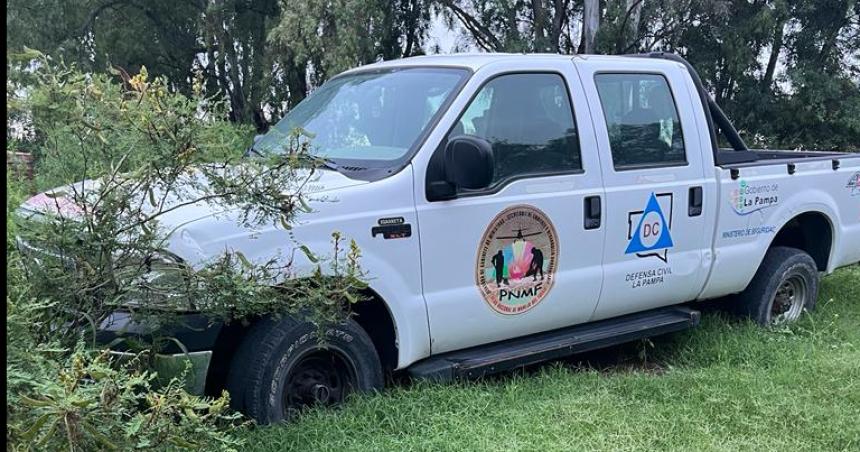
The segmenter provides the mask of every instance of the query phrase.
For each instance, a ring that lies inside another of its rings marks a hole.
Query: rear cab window
[[[595,75],[595,81],[607,128],[614,169],[620,170],[687,165],[687,160],[680,120],[671,89],[665,77],[659,74],[633,73],[601,73]]]

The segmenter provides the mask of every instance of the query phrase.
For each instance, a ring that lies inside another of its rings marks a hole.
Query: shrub
[[[133,308],[135,315],[162,323],[171,321],[172,311],[194,309],[224,320],[263,313],[304,312],[318,323],[343,321],[347,307],[364,287],[358,262],[360,251],[334,233],[330,260],[296,242],[295,247],[318,265],[316,271],[293,278],[291,256],[278,256],[267,262],[249,262],[241,253],[229,251],[194,270],[164,251],[170,234],[159,222],[164,214],[191,204],[206,204],[214,211],[237,210],[238,221],[247,226],[273,222],[288,230],[298,214],[311,210],[304,189],[316,176],[316,161],[307,153],[308,145],[298,133],[288,149],[259,158],[240,160],[241,153],[227,151],[237,144],[218,129],[228,128],[222,103],[204,97],[187,98],[171,90],[166,79],[148,79],[145,69],[131,78],[118,71],[122,85],[102,75],[83,74],[42,56],[34,76],[39,81],[30,94],[32,120],[44,139],[38,170],[38,179],[69,183],[42,196],[40,204],[49,204],[50,215],[37,209],[26,214],[16,227],[23,240],[37,250],[39,265],[27,266],[28,278],[39,282],[31,289],[37,298],[54,300],[65,308],[42,331],[71,344],[82,326],[97,323],[118,307]],[[253,305],[237,300],[254,300]]]
[[[7,306],[7,444],[14,450],[126,450],[170,447],[213,450],[236,450],[242,443],[234,434],[242,427],[239,415],[228,411],[229,399],[226,393],[217,399],[196,397],[184,392],[180,378],[173,379],[165,385],[156,385],[157,374],[146,370],[145,361],[137,357],[119,362],[106,351],[93,350],[82,342],[69,350],[56,341],[38,342],[31,326],[49,319],[57,304],[28,299],[29,291],[22,280],[19,262],[13,262],[6,275],[14,277]]]
[[[197,95],[191,98],[176,93],[166,79],[150,79],[144,70],[132,77],[117,69],[113,76],[83,73],[38,54],[29,77],[36,82],[17,105],[35,130],[27,147],[37,150],[37,181],[41,187],[61,186],[41,196],[42,209],[29,205],[17,216],[18,196],[7,198],[7,238],[7,318],[7,382],[8,444],[14,448],[125,449],[157,447],[233,448],[239,445],[232,435],[238,417],[226,412],[227,395],[213,400],[191,396],[182,388],[182,377],[161,384],[148,363],[166,340],[156,337],[142,344],[137,337],[134,359],[118,360],[95,344],[92,330],[117,308],[130,311],[137,321],[164,324],[179,321],[178,311],[191,309],[207,313],[213,321],[234,321],[263,314],[301,314],[321,327],[344,320],[364,287],[357,246],[334,232],[328,257],[295,242],[295,247],[316,267],[299,275],[292,267],[292,258],[276,257],[267,262],[250,262],[241,253],[230,250],[194,269],[164,250],[170,233],[158,221],[167,213],[190,204],[206,204],[219,211],[233,209],[243,225],[278,224],[289,231],[300,213],[311,211],[304,187],[316,177],[317,161],[307,153],[308,143],[297,133],[283,152],[242,160],[243,131],[226,122],[222,102]],[[28,243],[29,253],[15,252],[15,236]],[[6,188],[21,190],[23,185],[13,183]]]

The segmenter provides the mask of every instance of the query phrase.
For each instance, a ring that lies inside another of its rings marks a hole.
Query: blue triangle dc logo
[[[673,202],[673,193],[656,194],[652,192],[644,210],[628,212],[628,245],[624,254],[636,254],[639,258],[656,257],[665,262],[668,261],[668,250],[672,248],[674,244],[671,234]]]

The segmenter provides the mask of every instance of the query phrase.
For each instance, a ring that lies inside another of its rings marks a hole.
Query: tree
[[[600,24],[600,4],[599,0],[584,0],[582,41],[580,46],[579,53],[594,53],[596,49],[596,39]]]
[[[264,105],[271,105],[276,117],[282,109],[281,96],[286,95],[288,109],[303,98],[306,93],[306,86],[294,78],[279,76],[273,69],[273,53],[267,50],[267,35],[280,15],[277,0],[265,0],[250,2],[243,0],[206,0],[202,13],[202,20],[199,24],[199,33],[206,53],[197,53],[193,60],[193,68],[204,72],[208,91],[221,94],[229,100],[231,121],[253,124],[259,132],[266,131],[269,122],[264,112]]]
[[[284,3],[279,23],[273,29],[269,37],[275,51],[286,55],[286,59],[299,66],[304,66],[312,87],[318,85],[329,77],[349,68],[378,61],[422,54],[421,46],[429,26],[429,10],[423,0],[335,0],[327,1],[301,0]]]
[[[567,0],[469,0],[438,0],[437,7],[450,24],[458,21],[480,49],[489,51],[530,52],[572,52],[574,48],[569,27],[571,19],[576,16],[581,9],[575,1]]]
[[[282,105],[274,98],[298,89],[302,93],[291,98],[300,100],[306,93],[306,87],[292,78],[273,78],[271,53],[266,50],[266,36],[279,15],[277,0],[195,0],[180,2],[169,0],[138,1],[134,0],[39,0],[35,2],[11,0],[7,16],[7,42],[12,49],[20,50],[24,46],[36,48],[76,64],[85,71],[104,72],[116,66],[130,73],[135,73],[145,66],[152,74],[165,77],[183,94],[190,95],[195,74],[202,71],[208,93],[228,99],[230,118],[236,122],[254,124],[258,130],[265,130],[268,124],[262,109],[265,104],[272,104],[277,113]]]
[[[75,63],[87,71],[105,72],[110,64],[134,72],[144,64],[153,75],[165,75],[182,93],[190,94],[195,73],[202,72],[206,92],[228,100],[231,120],[254,125],[260,132],[335,73],[361,64],[421,54],[432,16],[438,13],[452,29],[459,28],[482,51],[628,54],[661,50],[683,54],[698,69],[707,88],[753,142],[771,142],[786,146],[819,143],[826,147],[858,145],[850,112],[853,104],[834,112],[833,106],[855,96],[860,75],[860,3],[855,0],[326,0],[191,0],[176,2],[169,0],[9,0],[7,16],[7,41],[11,48],[36,47]],[[827,120],[816,114],[815,126],[800,134],[779,117],[805,123],[811,117],[799,100],[812,101],[832,114]],[[841,124],[837,132],[828,129],[825,122]],[[839,134],[823,140],[815,136]]]
[[[7,44],[12,51],[19,51],[25,46],[42,50],[75,64],[85,71],[107,72],[109,65],[121,67],[134,74],[144,65],[152,72],[166,77],[187,95],[191,92],[190,71],[195,55],[203,50],[198,40],[198,20],[201,5],[195,2],[176,2],[168,0],[155,0],[143,2],[132,0],[11,0],[7,6]]]

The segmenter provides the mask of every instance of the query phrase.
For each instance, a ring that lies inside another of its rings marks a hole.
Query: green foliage
[[[659,47],[682,52],[699,71],[705,83],[751,146],[775,148],[856,151],[860,148],[860,130],[857,119],[857,110],[860,105],[860,61],[856,58],[860,50],[860,17],[857,3],[852,1],[814,2],[813,1],[776,1],[751,3],[739,1],[692,3],[687,19],[678,24],[679,30],[671,34]]]
[[[191,95],[192,64],[199,49],[199,24],[203,2],[176,2],[169,0],[151,0],[141,3],[107,0],[12,0],[7,3],[7,44],[10,50],[18,52],[25,47],[44,49],[54,56],[78,64],[85,72],[105,72],[109,66],[117,66],[136,73],[145,65],[154,73],[172,79],[184,94]]]
[[[141,345],[136,359],[120,362],[92,347],[90,330],[114,308],[132,309],[142,322],[171,323],[178,309],[206,309],[216,319],[236,321],[262,313],[302,313],[319,325],[343,319],[364,288],[359,249],[335,233],[329,254],[295,245],[296,253],[317,264],[311,274],[296,274],[289,259],[252,264],[242,254],[229,252],[194,270],[162,250],[170,231],[163,230],[158,219],[175,208],[199,202],[234,211],[246,225],[276,222],[288,229],[310,200],[301,190],[316,169],[299,138],[281,154],[237,163],[255,125],[259,131],[337,71],[360,64],[422,53],[432,13],[440,13],[449,25],[459,24],[482,50],[578,52],[583,2],[514,2],[507,0],[342,0],[331,3],[225,0],[201,2],[84,0],[11,0],[7,5],[7,43],[17,54],[7,55],[7,149],[30,151],[37,157],[38,189],[64,186],[52,199],[74,207],[67,213],[18,224],[11,214],[33,188],[7,173],[7,445],[17,450],[135,448],[238,449],[236,416],[225,412],[227,400],[189,397],[177,379],[164,385],[147,365],[165,338]],[[712,320],[703,336],[684,336],[664,354],[656,347],[660,363],[680,370],[664,380],[636,374],[604,377],[594,372],[549,374],[522,395],[522,380],[447,390],[418,388],[418,404],[407,390],[362,403],[352,411],[311,415],[302,428],[259,432],[254,443],[389,448],[420,447],[422,436],[403,437],[396,418],[418,419],[444,449],[463,442],[482,449],[501,437],[508,446],[538,431],[547,448],[568,448],[571,438],[594,447],[619,447],[617,439],[580,426],[609,425],[622,431],[625,447],[663,448],[850,447],[860,441],[856,425],[856,389],[843,383],[857,381],[856,315],[828,304],[835,317],[819,325],[814,319],[775,335]],[[853,0],[653,1],[609,0],[602,3],[597,49],[603,54],[664,50],[682,53],[699,69],[705,82],[752,146],[860,150],[860,3]],[[856,301],[856,271],[844,271],[828,289]],[[16,234],[50,252],[35,265],[15,250]],[[474,407],[467,428],[449,423]],[[518,407],[509,413],[485,410],[488,405]],[[801,423],[775,424],[787,411]],[[528,425],[528,430],[497,430],[497,425]],[[726,424],[715,431],[700,428],[716,419]],[[568,413],[569,405],[597,408]],[[50,58],[25,47],[49,49]],[[684,435],[665,436],[682,424]],[[346,425],[332,435],[331,422]],[[428,413],[413,412],[416,406],[430,407]]]
[[[129,338],[128,347],[138,355],[121,361],[99,348],[92,332],[114,310],[128,310],[137,322],[158,327],[180,321],[180,312],[204,312],[214,321],[239,321],[264,315],[298,314],[322,327],[346,319],[365,286],[359,262],[360,249],[336,232],[332,236],[332,250],[311,250],[296,241],[294,256],[279,256],[266,263],[251,262],[240,253],[229,251],[195,267],[164,250],[173,233],[161,223],[166,214],[191,205],[205,206],[216,212],[228,212],[242,225],[276,224],[289,231],[298,216],[310,210],[305,188],[316,176],[318,162],[307,153],[308,144],[297,136],[288,147],[259,158],[241,158],[247,135],[223,119],[224,105],[196,89],[193,98],[182,95],[162,77],[150,78],[144,67],[139,74],[87,74],[41,55],[28,74],[36,82],[20,100],[35,130],[30,145],[39,150],[38,180],[41,187],[65,184],[41,196],[48,205],[28,204],[18,207],[28,187],[9,178],[7,185],[7,293],[7,412],[10,416],[7,443],[18,450],[171,449],[236,449],[242,443],[234,438],[238,415],[227,413],[228,398],[207,399],[191,396],[184,391],[184,375],[167,381],[152,370],[155,356],[171,338]],[[311,269],[300,272],[291,265],[298,255],[312,263]],[[16,251],[18,237],[22,240],[24,252]]]
[[[774,148],[856,151],[860,148],[860,131],[857,120],[857,109],[860,104],[860,82],[857,56],[860,51],[860,20],[857,3],[852,1],[819,2],[778,0],[763,2],[726,1],[709,2],[691,1],[660,3],[646,2],[642,13],[643,27],[627,51],[666,50],[682,53],[696,67],[709,90],[730,117],[750,146]],[[606,42],[614,39],[605,35]]]
[[[430,3],[423,0],[372,1],[354,0],[328,4],[308,2],[282,2],[278,0],[223,0],[178,2],[167,0],[133,2],[106,0],[13,0],[8,4],[7,23],[9,48],[19,52],[24,46],[43,49],[52,55],[77,64],[85,72],[106,72],[109,67],[121,67],[133,73],[146,66],[154,75],[167,77],[181,93],[192,95],[195,74],[201,75],[207,93],[228,101],[231,119],[263,131],[287,109],[300,102],[313,86],[307,81],[321,82],[336,72],[356,64],[422,53],[421,44],[429,24]],[[267,119],[264,104],[274,116]],[[276,27],[275,40],[267,39]]]
[[[26,262],[14,247],[15,223],[10,221],[21,198],[13,179],[7,177],[7,257],[6,280],[6,366],[7,448],[18,451],[63,450],[132,450],[143,449],[238,450],[245,441],[235,436],[244,425],[236,413],[229,413],[227,395],[214,399],[192,396],[182,390],[182,377],[156,384],[158,375],[148,370],[142,354],[120,362],[105,351],[94,350],[89,342],[63,343],[50,329],[63,306],[54,299],[36,297],[38,282],[29,278]]]
[[[261,132],[313,89],[338,72],[362,64],[431,52],[428,30],[436,15],[455,33],[460,32],[457,48],[470,47],[489,51],[583,53],[583,4],[596,3],[600,9],[596,53],[621,54],[663,50],[684,54],[700,72],[707,86],[750,144],[761,147],[854,150],[860,147],[856,110],[860,88],[860,5],[856,0],[769,0],[752,2],[739,0],[609,0],[555,1],[529,0],[338,0],[333,2],[216,0],[178,3],[165,0],[134,2],[106,0],[11,0],[7,6],[8,45],[19,52],[25,46],[47,49],[50,54],[75,62],[86,72],[107,72],[110,67],[122,67],[136,73],[143,65],[156,76],[166,76],[180,92],[190,96],[197,78],[208,94],[228,101],[231,121],[253,125]]]
[[[37,131],[35,149],[37,164],[38,185],[43,188],[51,188],[111,172],[120,173],[136,168],[157,166],[161,168],[193,162],[235,161],[250,141],[250,129],[227,122],[223,104],[215,99],[188,97],[171,92],[167,80],[159,77],[149,80],[146,68],[133,78],[118,70],[111,74],[84,74],[72,66],[52,62],[48,57],[37,54],[39,68],[28,74],[33,83],[30,90],[15,101],[26,105],[32,129]]]
[[[860,3],[853,0],[814,1],[806,0],[773,0],[752,2],[740,0],[680,0],[662,1],[640,0],[609,0],[601,3],[596,53],[623,54],[657,51],[676,52],[686,57],[698,71],[706,86],[751,146],[773,148],[860,151],[860,132],[857,111],[860,99]],[[494,0],[440,0],[441,11],[451,24],[458,22],[477,47],[490,51],[525,52],[546,51],[564,53],[582,52],[583,4],[588,2],[561,2]]]
[[[82,342],[71,351],[57,342],[38,342],[33,325],[50,317],[57,308],[56,303],[40,303],[27,298],[26,283],[16,278],[9,288],[19,293],[15,301],[7,297],[7,444],[13,450],[130,450],[160,448],[235,450],[244,443],[234,435],[241,426],[239,415],[228,411],[229,401],[226,393],[216,400],[192,396],[183,391],[180,378],[174,379],[163,385],[156,385],[157,374],[146,370],[145,362],[137,357],[119,363],[106,351],[89,350]]]
[[[631,343],[481,381],[444,385],[423,383],[391,388],[383,394],[355,399],[339,410],[313,410],[290,425],[242,432],[250,451],[312,450],[331,451],[398,450],[431,451],[555,451],[574,450],[621,451],[856,450],[860,440],[860,314],[860,268],[845,268],[824,279],[817,310],[792,326],[770,331],[711,312],[705,312],[700,326],[694,330],[657,337],[648,342]]]
[[[119,307],[131,308],[140,317],[158,317],[157,323],[170,322],[173,310],[200,310],[219,320],[233,320],[253,315],[303,311],[318,323],[342,320],[363,286],[358,261],[359,251],[335,233],[330,257],[297,243],[295,248],[318,266],[313,274],[294,275],[291,256],[278,256],[265,263],[251,263],[239,253],[228,252],[196,268],[164,251],[172,232],[160,224],[162,216],[191,205],[204,205],[215,212],[231,212],[242,225],[276,224],[288,230],[298,214],[309,209],[304,187],[315,178],[315,160],[307,154],[307,142],[291,140],[297,148],[259,158],[239,160],[236,134],[214,114],[220,107],[214,99],[188,98],[171,90],[162,78],[149,79],[145,70],[120,84],[101,74],[89,76],[43,57],[36,75],[40,83],[31,93],[33,124],[44,136],[38,171],[41,185],[68,183],[46,195],[56,214],[24,211],[16,231],[32,247],[39,264],[27,266],[28,277],[39,282],[31,288],[36,298],[53,300],[67,309],[44,326],[43,336],[74,337],[78,327],[97,323]],[[209,116],[200,117],[198,106],[208,104]]]
[[[270,33],[269,38],[274,48],[292,52],[296,60],[308,62],[314,69],[311,75],[315,84],[320,84],[330,77],[355,66],[372,63],[380,59],[390,59],[421,54],[420,42],[426,32],[429,21],[429,11],[426,4],[420,0],[378,1],[356,0],[339,0],[329,3],[307,0],[282,2],[280,20]]]

